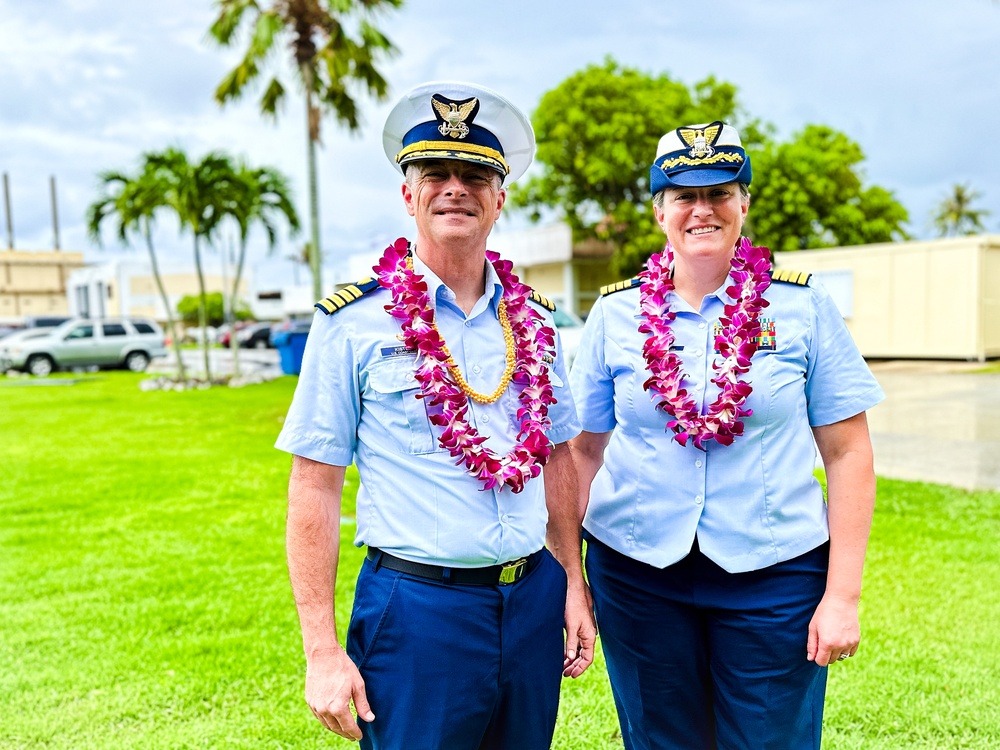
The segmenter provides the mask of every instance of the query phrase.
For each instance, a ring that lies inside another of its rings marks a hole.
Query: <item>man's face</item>
[[[407,167],[407,177],[401,191],[409,214],[415,217],[420,237],[433,242],[449,242],[460,240],[471,243],[485,243],[486,238],[500,214],[507,194],[500,186],[501,178],[497,171],[483,165],[455,160],[432,159],[413,163]]]

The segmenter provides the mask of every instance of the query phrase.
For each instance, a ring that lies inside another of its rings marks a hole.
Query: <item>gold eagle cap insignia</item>
[[[682,127],[677,129],[677,133],[684,143],[691,147],[688,155],[693,158],[706,158],[714,155],[715,151],[713,147],[722,129],[722,122],[715,122],[704,128],[698,128]]]
[[[449,136],[456,139],[464,139],[471,131],[465,121],[469,118],[479,105],[478,99],[474,97],[464,102],[443,101],[433,96],[431,102],[441,121],[437,130],[444,136]]]

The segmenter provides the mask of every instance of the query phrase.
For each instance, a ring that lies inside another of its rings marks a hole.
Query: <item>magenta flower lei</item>
[[[545,432],[551,425],[547,410],[555,401],[544,358],[554,356],[554,331],[543,324],[543,317],[526,303],[531,291],[511,272],[512,264],[489,250],[486,254],[501,282],[516,350],[516,364],[512,381],[522,387],[517,415],[520,425],[518,441],[506,455],[500,456],[484,445],[486,439],[468,421],[469,399],[455,381],[445,363],[448,357],[445,344],[435,325],[426,282],[408,266],[409,244],[403,237],[386,249],[378,265],[373,268],[382,286],[391,292],[393,303],[384,309],[401,324],[405,346],[417,351],[416,379],[422,391],[416,397],[428,399],[429,406],[441,408],[429,411],[430,422],[443,428],[438,444],[466,466],[468,473],[480,480],[485,490],[509,486],[514,493],[522,492],[527,481],[539,475],[550,454],[550,444]]]
[[[751,359],[757,348],[760,331],[759,314],[769,303],[761,296],[771,283],[769,253],[766,247],[754,247],[747,238],[741,238],[736,246],[729,277],[733,284],[724,291],[737,301],[724,307],[724,314],[720,318],[722,329],[715,342],[721,358],[712,363],[716,376],[711,380],[721,391],[704,416],[683,385],[682,360],[670,349],[675,339],[669,326],[675,317],[667,299],[674,288],[670,270],[674,250],[668,242],[663,252],[652,256],[641,274],[640,303],[644,320],[637,330],[648,335],[642,352],[651,376],[643,384],[658,407],[671,416],[666,427],[675,433],[674,439],[684,446],[690,438],[698,449],[704,450],[707,442],[713,440],[727,446],[744,433],[743,418],[751,415],[753,410],[742,408],[753,387],[740,378],[751,368]]]

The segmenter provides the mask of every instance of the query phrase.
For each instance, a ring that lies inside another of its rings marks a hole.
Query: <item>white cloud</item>
[[[383,66],[395,97],[427,79],[475,79],[532,111],[541,95],[577,70],[611,55],[623,64],[692,84],[710,75],[735,84],[747,112],[775,124],[785,137],[811,122],[832,125],[859,143],[867,157],[866,178],[894,192],[910,211],[914,232],[927,233],[926,216],[954,183],[967,182],[982,193],[985,207],[995,207],[990,229],[1000,228],[1000,155],[992,146],[1000,110],[994,82],[1000,78],[1000,6],[988,0],[884,0],[876,4],[859,0],[725,0],[700,6],[622,0],[613,4],[590,0],[564,5],[515,0],[488,7],[476,3],[446,5],[410,0],[400,12],[385,15],[379,23],[402,52]],[[95,196],[95,174],[107,168],[133,168],[141,152],[179,144],[196,157],[216,147],[281,169],[291,177],[301,211],[307,212],[303,107],[293,88],[277,124],[260,119],[255,91],[238,103],[220,109],[211,97],[215,87],[242,50],[220,48],[206,38],[214,11],[209,0],[176,0],[172,3],[109,3],[104,0],[50,0],[43,4],[0,0],[0,47],[5,55],[4,86],[0,87],[0,170],[11,173],[17,247],[44,247],[52,241],[48,178],[57,175],[64,247],[89,248],[82,225],[84,208]],[[410,228],[399,197],[399,177],[382,155],[380,129],[391,103],[364,102],[362,133],[351,136],[327,119],[319,160],[323,243],[332,257],[390,240]],[[188,253],[187,243],[165,226],[157,240],[177,253]],[[301,237],[277,251],[281,257],[302,243]]]

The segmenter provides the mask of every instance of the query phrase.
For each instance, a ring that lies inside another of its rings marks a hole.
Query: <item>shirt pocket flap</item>
[[[395,362],[387,362],[371,368],[369,372],[369,378],[372,389],[378,393],[387,394],[400,392],[417,388],[418,384],[414,376],[413,359],[408,359]]]

